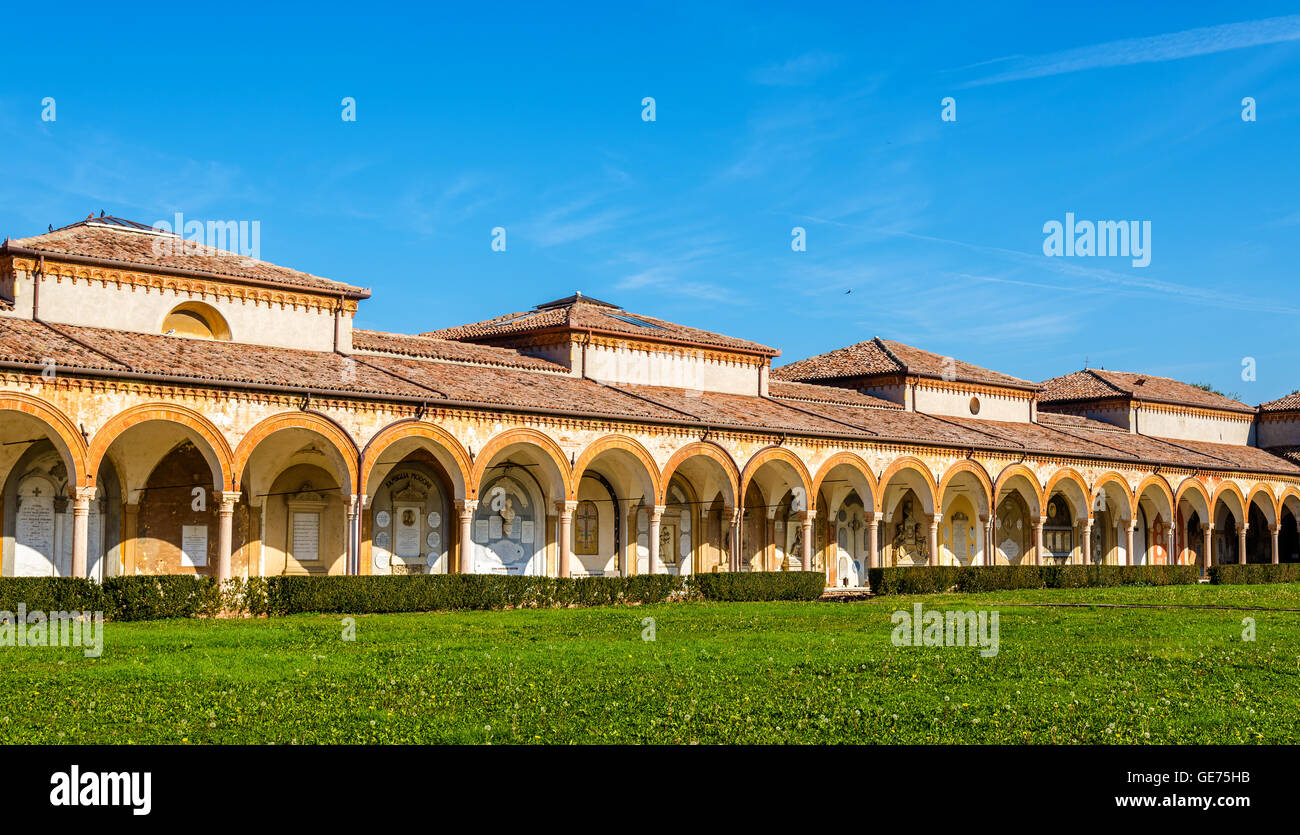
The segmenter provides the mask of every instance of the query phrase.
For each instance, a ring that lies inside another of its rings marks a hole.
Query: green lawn
[[[1265,610],[1300,607],[1300,584],[1017,592],[880,599],[853,603],[678,604],[594,609],[358,616],[355,642],[343,642],[338,616],[107,624],[104,656],[89,660],[77,649],[0,648],[0,741],[8,743],[423,743],[642,742],[665,743],[1009,742],[1225,743],[1297,741],[1300,718],[1300,613]],[[928,608],[996,608],[1000,613],[1000,653],[983,659],[976,648],[897,648],[890,642],[892,612],[918,601]],[[1016,604],[1049,602],[1193,604],[1248,607],[1250,611],[1204,609],[1044,608]],[[1258,638],[1244,643],[1242,618],[1254,617]],[[656,641],[642,641],[644,617],[656,618]]]

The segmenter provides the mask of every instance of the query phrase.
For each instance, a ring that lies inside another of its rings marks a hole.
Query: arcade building
[[[169,234],[118,218],[100,217],[0,245],[0,575],[12,576],[411,574],[460,572],[565,576],[800,570],[824,571],[828,586],[860,586],[872,566],[1051,564],[1191,564],[1300,561],[1300,393],[1254,407],[1178,381],[1135,372],[1087,369],[1035,383],[879,337],[774,368],[777,349],[640,314],[579,294],[479,322],[409,336],[352,327],[366,289],[230,253],[163,240]]]

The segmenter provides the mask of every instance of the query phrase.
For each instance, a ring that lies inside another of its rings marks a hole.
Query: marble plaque
[[[530,520],[526,520],[521,523],[521,529],[520,538],[522,543],[531,543],[534,541],[535,529],[535,523]]]
[[[208,529],[206,525],[187,525],[182,527],[181,558],[181,565],[188,567],[206,567],[208,563]]]
[[[293,557],[300,561],[315,561],[319,559],[319,548],[320,514],[313,512],[294,512],[293,517]]]
[[[15,563],[15,576],[49,576],[52,572],[52,562],[54,547],[54,526],[55,522],[52,499],[44,497],[24,497],[15,519],[16,558]]]

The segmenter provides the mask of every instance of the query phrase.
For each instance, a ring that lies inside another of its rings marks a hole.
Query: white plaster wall
[[[46,278],[40,285],[40,319],[50,322],[147,333],[161,333],[160,326],[165,315],[178,305],[190,301],[201,301],[219,311],[229,325],[233,341],[269,346],[321,351],[333,351],[335,321],[332,311],[253,302],[169,292],[79,280]],[[15,311],[7,314],[30,318],[32,313],[32,279],[21,273],[16,283]],[[350,350],[352,317],[345,313],[341,321],[340,350]]]
[[[1141,434],[1165,438],[1243,445],[1251,443],[1253,423],[1249,418],[1245,420],[1235,420],[1162,411],[1138,409],[1136,430]]]
[[[760,389],[759,367],[708,359],[683,353],[646,351],[590,345],[586,350],[586,376],[605,382],[674,387],[756,396]]]
[[[1030,400],[991,395],[973,390],[936,390],[918,386],[914,393],[914,407],[917,412],[940,415],[1009,422],[1029,422],[1031,418]],[[978,415],[972,415],[970,408],[971,397],[979,398],[980,408]]]
[[[1300,415],[1284,420],[1271,420],[1257,424],[1257,436],[1259,447],[1291,446],[1300,445]]]

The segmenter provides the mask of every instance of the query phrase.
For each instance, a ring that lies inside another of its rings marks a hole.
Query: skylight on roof
[[[521,321],[537,314],[537,310],[523,313],[516,314],[492,323],[494,325],[499,325]]]
[[[645,328],[663,330],[667,330],[662,326],[657,324],[631,315],[619,313],[606,312],[606,315],[632,325]]]

